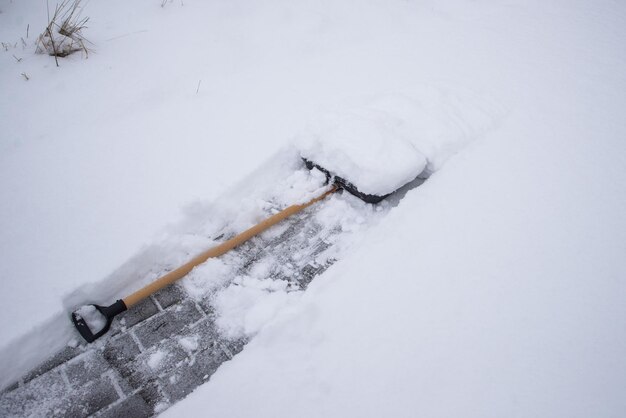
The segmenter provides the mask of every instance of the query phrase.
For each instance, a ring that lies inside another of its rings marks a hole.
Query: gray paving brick
[[[108,370],[107,375],[113,380],[114,380],[116,385],[124,396],[129,396],[133,394],[136,389],[130,385],[126,378],[125,378],[116,370]]]
[[[129,366],[140,353],[139,348],[129,333],[124,333],[117,337],[108,340],[102,352],[103,358],[124,376],[125,376],[131,373]]]
[[[71,385],[75,388],[79,387],[90,381],[99,379],[102,374],[109,369],[110,365],[102,356],[100,352],[93,350],[67,364],[65,371]]]
[[[63,416],[74,417],[84,417],[93,414],[98,411],[117,401],[119,397],[111,381],[107,376],[103,377],[78,391],[72,393],[71,401],[67,410],[63,414]]]
[[[220,338],[216,325],[212,318],[208,317],[193,327],[185,330],[185,332],[181,334],[179,338],[197,337],[197,351],[205,350],[214,346],[216,341]]]
[[[301,271],[299,277],[299,284],[302,289],[306,289],[314,277],[322,273],[327,267],[320,265],[307,264]]]
[[[250,240],[237,247],[236,252],[240,260],[242,272],[243,271],[247,270],[251,264],[263,257],[265,253],[263,248],[264,244],[259,238],[254,238]]]
[[[159,383],[155,381],[147,381],[141,388],[137,393],[148,405],[152,409],[162,402],[168,402],[168,399],[162,390]]]
[[[100,413],[95,416],[98,418],[145,418],[153,415],[153,408],[149,406],[147,402],[138,394],[136,394],[127,398],[120,403],[116,404]]]
[[[131,386],[140,387],[143,382],[154,380],[158,377],[169,373],[173,370],[179,367],[188,360],[187,352],[174,340],[169,340],[161,344],[151,350],[144,353],[135,361],[133,374],[127,378]]]
[[[145,348],[151,347],[163,340],[177,333],[181,332],[183,328],[196,322],[202,318],[202,314],[198,311],[193,301],[188,300],[180,304],[172,306],[165,311],[138,325],[134,330],[135,334]]]
[[[330,244],[323,240],[318,240],[315,244],[311,250],[311,256],[315,256],[321,253],[332,246]]]
[[[163,389],[167,394],[171,401],[175,402],[185,397],[200,385],[209,379],[222,363],[228,359],[225,353],[217,347],[202,351],[196,354],[191,362],[185,364],[178,368],[170,375],[160,379]]]
[[[50,415],[47,411],[57,409],[64,410],[67,406],[66,396],[68,389],[59,370],[55,369],[33,379],[27,383],[10,392],[3,394],[0,398],[0,417],[7,417],[36,416],[46,416]]]
[[[76,356],[83,351],[79,348],[73,348],[68,346],[56,353],[37,367],[28,373],[24,377],[24,382],[27,382],[39,376],[68,361]]]
[[[137,304],[133,306],[119,316],[117,319],[118,322],[128,328],[129,328],[153,316],[159,311],[157,307],[154,303],[151,298],[146,298]]]
[[[160,305],[164,309],[172,305],[181,301],[185,298],[186,294],[178,285],[174,284],[167,287],[157,292],[153,295]]]
[[[231,358],[243,350],[248,341],[246,338],[240,338],[242,339],[228,340],[223,340],[219,342],[223,351],[225,351],[228,357]]]
[[[198,300],[198,304],[202,310],[208,317],[215,318],[215,309],[213,308],[212,301],[214,295],[210,295],[203,298],[199,301]]]

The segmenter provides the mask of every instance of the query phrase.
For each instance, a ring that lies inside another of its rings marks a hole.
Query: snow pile
[[[147,364],[151,369],[156,370],[158,369],[166,358],[168,353],[166,351],[162,350],[158,350],[150,354],[147,360]]]
[[[311,170],[305,169],[296,170],[289,176],[285,179],[281,179],[277,186],[272,194],[279,201],[287,205],[303,204],[319,196],[328,190],[330,186],[327,182],[326,175],[316,168]]]
[[[93,305],[84,305],[75,311],[78,317],[83,319],[87,325],[92,334],[96,335],[95,334],[99,332],[105,327],[107,322],[107,318]]]
[[[281,310],[285,308],[300,292],[288,292],[286,281],[268,279],[257,279],[253,277],[244,277],[235,279],[232,285],[218,294],[214,301],[213,306],[217,309],[218,317],[216,322],[225,336],[229,338],[235,338],[245,336],[249,337],[257,333],[262,327],[271,322]]]
[[[196,335],[192,336],[190,336],[182,337],[178,339],[179,344],[188,352],[191,353],[197,350],[198,349],[199,341],[199,337]]]
[[[315,124],[315,128],[304,134],[299,139],[302,156],[355,185],[362,193],[382,196],[393,192],[419,175],[426,166],[426,160],[405,137],[406,133],[402,132],[404,122],[392,114],[372,109],[355,109],[344,112],[329,114]]]
[[[370,100],[367,105],[339,108],[334,111],[325,113],[309,124],[309,128],[297,136],[301,156],[318,164],[331,172],[351,182],[364,194],[385,195],[398,189],[424,172],[426,176],[441,168],[445,161],[470,142],[492,129],[498,116],[503,112],[494,101],[468,89],[457,88],[453,93],[431,85],[422,85],[414,96],[402,95],[382,95]]]
[[[197,267],[184,278],[180,282],[188,294],[196,299],[200,299],[204,296],[215,291],[229,281],[229,277],[232,273],[231,269],[219,258],[213,258],[208,260],[204,263]]]
[[[490,96],[463,86],[449,86],[434,84],[418,84],[417,91],[410,96],[406,94],[385,95],[377,97],[369,106],[392,115],[402,122],[401,128],[404,136],[427,160],[425,176],[441,169],[447,160],[470,143],[484,135],[495,126],[505,112],[501,104]]]

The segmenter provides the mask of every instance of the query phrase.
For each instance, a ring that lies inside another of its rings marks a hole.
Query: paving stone
[[[149,406],[147,402],[138,394],[136,394],[127,398],[121,402],[96,415],[97,418],[145,418],[153,415],[153,408]]]
[[[163,389],[168,395],[171,402],[175,402],[185,397],[197,387],[209,379],[222,363],[228,359],[225,353],[217,347],[205,350],[196,354],[191,362],[183,365],[177,369],[169,376],[160,379]]]
[[[37,377],[70,360],[82,352],[81,348],[74,348],[67,346],[58,352],[31,371],[24,376],[24,382],[27,382]]]
[[[103,376],[98,381],[94,382],[87,386],[82,387],[82,389],[73,393],[71,397],[71,401],[68,409],[63,414],[63,416],[72,417],[83,417],[91,415],[100,410],[117,401],[119,397],[109,377]]]
[[[126,378],[131,386],[139,388],[142,386],[143,382],[155,380],[159,376],[167,374],[189,360],[187,352],[174,340],[168,340],[165,344],[161,344],[151,350],[144,353],[135,361],[133,373]]]
[[[332,246],[330,244],[323,240],[318,240],[320,241],[317,241],[312,249],[310,254],[313,256],[316,256]]]
[[[202,318],[202,314],[198,311],[193,301],[189,300],[182,303],[171,307],[167,310],[142,323],[133,330],[145,349],[153,346],[164,339],[168,338],[174,334],[181,332],[184,327],[193,324]]]
[[[235,251],[239,254],[245,254],[246,258],[253,259],[257,259],[260,255],[264,253],[263,249],[264,245],[263,241],[257,237],[253,237],[253,238],[243,243],[237,247]]]
[[[102,374],[107,371],[110,367],[109,363],[104,359],[101,353],[95,350],[93,350],[67,364],[65,372],[72,387],[76,388],[81,386],[90,381],[99,379]]]
[[[315,276],[320,274],[328,268],[324,265],[318,265],[308,264],[300,271],[299,282],[301,289],[306,289]]]
[[[198,345],[197,350],[204,350],[213,347],[219,338],[219,333],[212,317],[208,317],[192,328],[187,329],[185,333],[181,334],[181,338],[198,336]]]
[[[140,350],[132,337],[129,333],[124,333],[118,337],[108,340],[102,352],[103,358],[124,376],[130,374],[129,365],[131,365],[134,359],[140,354]]]
[[[300,227],[299,223],[292,222],[288,228],[281,234],[277,237],[270,240],[266,243],[266,247],[275,248],[280,246],[286,241],[293,237],[299,233]]]
[[[106,373],[115,383],[115,387],[116,385],[124,396],[131,396],[135,392],[136,388],[132,387],[129,383],[126,378],[124,378],[117,370],[111,369]]]
[[[147,319],[153,316],[159,311],[157,307],[154,303],[151,298],[146,298],[137,304],[133,306],[123,313],[117,319],[119,323],[128,328],[132,327],[138,323]]]
[[[160,305],[164,309],[172,305],[181,301],[185,298],[186,294],[178,285],[174,284],[160,290],[153,295]]]
[[[244,338],[239,339],[229,340],[223,340],[219,342],[221,348],[225,353],[230,360],[237,354],[242,351],[245,345],[247,344],[248,340]]]
[[[68,405],[67,397],[68,389],[59,370],[55,369],[34,379],[12,391],[5,393],[0,396],[0,417],[43,416],[54,415],[47,412],[56,409],[62,409]]]
[[[215,318],[215,310],[212,304],[213,298],[214,295],[210,295],[203,298],[199,301],[198,300],[198,304],[202,310],[207,316],[211,318]]]
[[[149,406],[149,407],[153,409],[160,403],[165,402],[169,402],[166,396],[163,392],[161,388],[159,383],[155,381],[150,381],[145,383],[137,393]]]

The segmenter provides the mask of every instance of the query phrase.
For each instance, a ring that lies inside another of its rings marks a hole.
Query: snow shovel
[[[211,258],[220,256],[281,221],[294,214],[323,199],[339,189],[343,189],[367,203],[378,203],[394,191],[388,190],[380,195],[364,193],[349,181],[332,173],[309,159],[302,158],[308,169],[317,169],[325,174],[328,182],[333,184],[332,188],[320,196],[313,199],[306,203],[287,207],[287,208],[223,243],[211,248],[200,254],[185,264],[166,274],[145,287],[122,299],[118,300],[110,306],[103,306],[92,304],[82,306],[71,314],[72,320],[77,330],[87,342],[92,342],[103,335],[108,331],[115,316],[125,311],[159,290],[177,281],[185,276],[195,267]]]

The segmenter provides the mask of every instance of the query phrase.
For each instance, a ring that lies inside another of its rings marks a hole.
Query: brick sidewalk
[[[175,284],[157,293],[117,318],[108,334],[93,344],[64,349],[27,374],[18,382],[0,394],[0,416],[88,417],[147,417],[163,411],[209,379],[222,363],[229,360],[243,349],[246,340],[229,340],[218,334],[210,296],[200,300],[191,299],[180,286]],[[256,263],[271,260],[270,278],[288,280],[292,290],[304,290],[313,278],[323,272],[334,260],[324,260],[322,265],[315,260],[319,254],[331,246],[329,237],[342,233],[340,228],[322,228],[315,218],[316,208],[310,208],[289,220],[286,229],[276,238],[265,238],[263,234],[238,248],[226,258],[239,275],[245,275]]]

